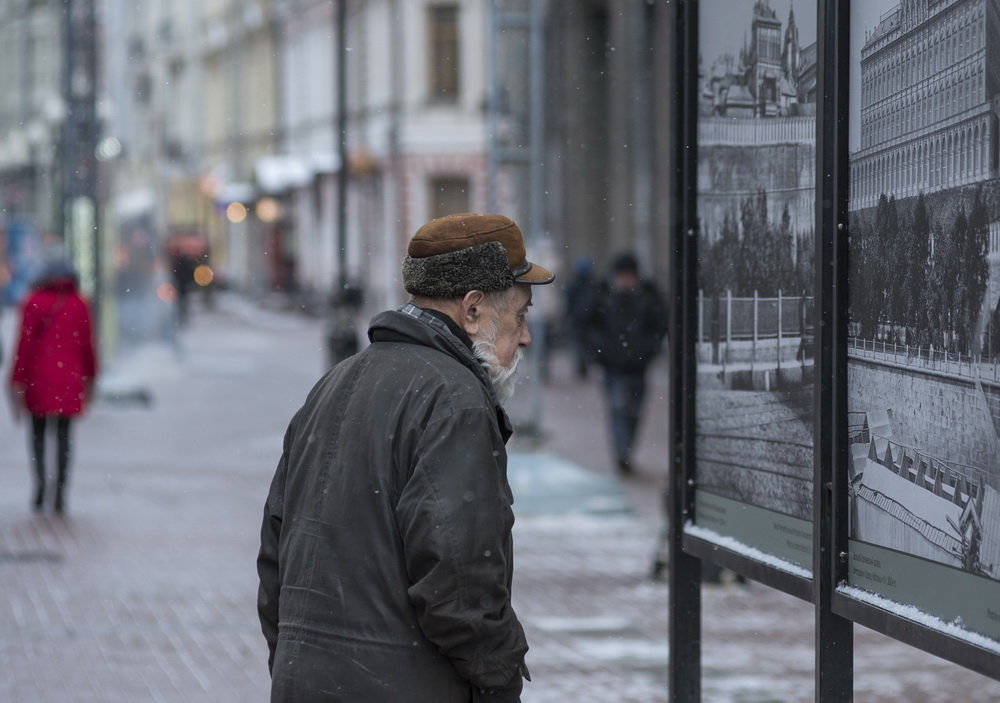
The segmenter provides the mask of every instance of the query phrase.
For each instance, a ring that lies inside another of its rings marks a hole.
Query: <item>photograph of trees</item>
[[[703,244],[706,250],[701,256],[701,287],[706,296],[723,295],[728,291],[737,296],[753,296],[755,292],[761,296],[771,297],[783,293],[787,295],[802,295],[804,291],[812,292],[814,276],[814,243],[811,231],[796,236],[792,231],[791,220],[787,207],[783,209],[780,219],[776,222],[769,217],[768,192],[761,190],[755,195],[743,199],[738,208],[734,206],[724,218],[715,242]]]
[[[973,355],[982,352],[974,333],[987,285],[989,272],[987,259],[989,212],[982,188],[977,188],[971,196],[958,199],[949,207],[940,207],[932,217],[924,194],[909,204],[900,203],[894,196],[882,194],[875,209],[854,218],[850,230],[850,333],[856,337]]]

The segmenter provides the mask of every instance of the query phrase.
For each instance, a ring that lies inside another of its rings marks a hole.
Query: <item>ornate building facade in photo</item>
[[[710,243],[718,237],[725,218],[739,212],[742,201],[763,191],[767,191],[769,220],[779,221],[787,209],[794,234],[801,235],[813,231],[815,179],[815,92],[816,60],[815,43],[800,47],[798,23],[792,10],[784,25],[767,0],[755,0],[744,46],[736,55],[726,53],[714,59],[708,70],[702,70],[698,126],[698,199],[702,233]]]
[[[860,149],[851,156],[851,211],[875,206],[881,193],[896,195],[897,199],[935,192],[995,178],[998,165],[998,127],[996,99],[1000,93],[1000,44],[986,40],[1000,33],[1000,3],[994,0],[905,0],[885,15],[867,37],[861,50],[860,125]]]

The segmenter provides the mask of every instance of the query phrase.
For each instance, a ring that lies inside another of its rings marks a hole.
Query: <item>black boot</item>
[[[59,418],[57,422],[57,476],[56,493],[54,505],[55,514],[62,514],[65,509],[65,495],[68,476],[70,453],[69,438],[70,418]]]
[[[622,455],[617,458],[618,473],[624,476],[631,475],[633,472],[633,467],[628,455]]]
[[[65,500],[67,480],[67,468],[64,464],[60,464],[57,476],[55,498],[53,506],[55,514],[63,514],[65,507]]]
[[[44,416],[32,416],[31,420],[32,424],[32,460],[35,473],[35,482],[36,490],[33,505],[35,512],[40,511],[44,503],[46,480],[44,435],[46,422]]]

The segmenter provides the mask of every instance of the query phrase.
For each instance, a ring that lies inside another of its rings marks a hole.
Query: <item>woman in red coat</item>
[[[72,418],[81,414],[91,394],[97,370],[89,307],[78,291],[76,273],[68,262],[59,259],[46,265],[23,305],[20,334],[13,363],[11,385],[15,402],[30,413],[33,458],[37,481],[34,508],[39,511],[45,502],[45,435],[47,426],[54,425],[57,445],[57,476],[54,511],[63,512],[70,453],[70,426]]]

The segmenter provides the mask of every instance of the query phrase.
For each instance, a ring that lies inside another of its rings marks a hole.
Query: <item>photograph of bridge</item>
[[[848,395],[850,456],[850,538],[1000,580],[1000,343],[1000,112],[1000,0],[880,0],[852,3],[851,52]]]
[[[703,0],[699,4],[699,49],[698,156],[699,278],[696,416],[697,488],[729,499],[811,521],[813,461],[813,331],[816,92],[816,3],[805,0]]]

